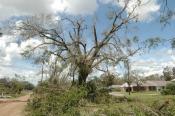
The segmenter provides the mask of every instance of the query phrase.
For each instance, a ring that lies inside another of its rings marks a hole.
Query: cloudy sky
[[[119,2],[115,2],[118,0],[0,0],[0,27],[3,28],[6,22],[15,19],[17,23],[24,16],[28,16],[39,14],[52,14],[56,16],[60,14],[65,15],[77,16],[81,15],[87,17],[92,17],[95,15],[101,16],[109,7],[123,7],[123,1]],[[138,7],[135,12],[139,17],[139,22],[133,25],[133,29],[129,32],[128,36],[137,36],[143,40],[152,37],[158,37],[166,39],[170,39],[175,37],[174,28],[175,30],[175,20],[173,19],[171,20],[171,24],[163,28],[159,22],[160,18],[160,12],[162,8],[161,0],[140,0],[146,3]],[[25,60],[20,54],[21,50],[28,44],[36,44],[38,41],[23,42],[19,45],[14,35],[5,34],[4,36],[0,37],[0,77],[7,75],[12,75],[16,73],[24,75],[35,75],[38,70],[38,66],[32,64],[30,60]],[[156,73],[161,73],[163,68],[167,66],[174,66],[175,62],[175,54],[171,48],[168,44],[160,46],[159,48],[153,50],[148,53],[147,52],[141,55],[132,57],[133,69],[144,70],[145,74],[148,75]],[[131,0],[129,6],[126,10],[126,13],[130,12],[131,8],[135,4],[136,0]],[[174,8],[175,1],[171,0],[168,5],[170,8]],[[99,26],[103,26],[103,22],[102,24]]]

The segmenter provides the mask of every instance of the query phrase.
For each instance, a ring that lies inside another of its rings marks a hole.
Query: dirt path
[[[0,116],[24,116],[24,112],[23,112],[25,107],[27,103],[28,98],[29,100],[30,95],[25,95],[27,96],[23,96],[16,99],[8,100],[4,100],[2,101],[4,102],[0,103]]]

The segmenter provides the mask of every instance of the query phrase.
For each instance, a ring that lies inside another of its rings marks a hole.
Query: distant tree
[[[109,72],[104,73],[102,76],[101,74],[101,79],[100,77],[102,84],[102,85],[107,87],[113,85],[115,80],[115,75]]]
[[[175,82],[170,82],[172,83],[168,83],[165,88],[165,90],[164,88],[161,92],[161,94],[166,95],[175,95]]]
[[[0,95],[3,96],[6,91],[6,87],[5,87],[4,83],[0,82]]]
[[[175,77],[175,67],[172,68],[173,76],[173,80]]]
[[[163,71],[164,80],[169,81],[173,79],[173,73],[171,68],[167,66],[167,67],[164,68]]]
[[[3,93],[1,92],[8,94],[22,94],[20,93],[24,90],[30,90],[34,89],[34,85],[29,82],[21,80],[18,79],[22,79],[18,77],[23,77],[17,74],[14,74],[16,75],[14,76],[19,78],[15,78],[11,79],[7,77],[1,78],[0,81],[0,93]]]
[[[2,83],[6,86],[8,86],[8,85],[10,81],[11,80],[7,77],[2,78],[0,79],[0,83]]]
[[[157,74],[154,74],[147,76],[143,79],[146,80],[162,80],[163,79],[162,75]]]
[[[142,84],[143,78],[142,72],[138,70],[132,70],[130,76],[130,77],[132,80],[134,82],[139,86]]]
[[[23,84],[18,81],[19,80],[13,79],[10,81],[10,91],[14,94],[21,94],[21,93],[24,88]]]
[[[118,76],[120,75],[115,75],[114,84],[115,85],[120,85],[124,83],[125,82],[123,78],[121,77]]]
[[[24,87],[23,86],[24,90],[33,90],[35,87],[32,83],[25,81],[20,82],[22,83]]]
[[[129,75],[129,79],[127,73],[124,75],[125,81],[126,82],[128,83],[129,81],[129,83],[128,85],[130,86],[129,84],[131,84],[132,83],[136,83],[138,91],[141,89],[139,88],[143,82],[144,80],[144,78],[141,71],[137,70],[132,70],[130,69]],[[131,68],[131,67],[130,66],[130,68]]]

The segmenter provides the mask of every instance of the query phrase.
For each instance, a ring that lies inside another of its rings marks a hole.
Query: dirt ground
[[[29,100],[30,95],[25,95],[27,96],[23,96],[15,99],[10,99],[0,100],[0,116],[24,116],[24,109],[27,103],[28,98]]]

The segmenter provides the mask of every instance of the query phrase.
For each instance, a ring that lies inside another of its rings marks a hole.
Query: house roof
[[[143,84],[143,86],[166,86],[166,84],[170,81],[145,81]]]

